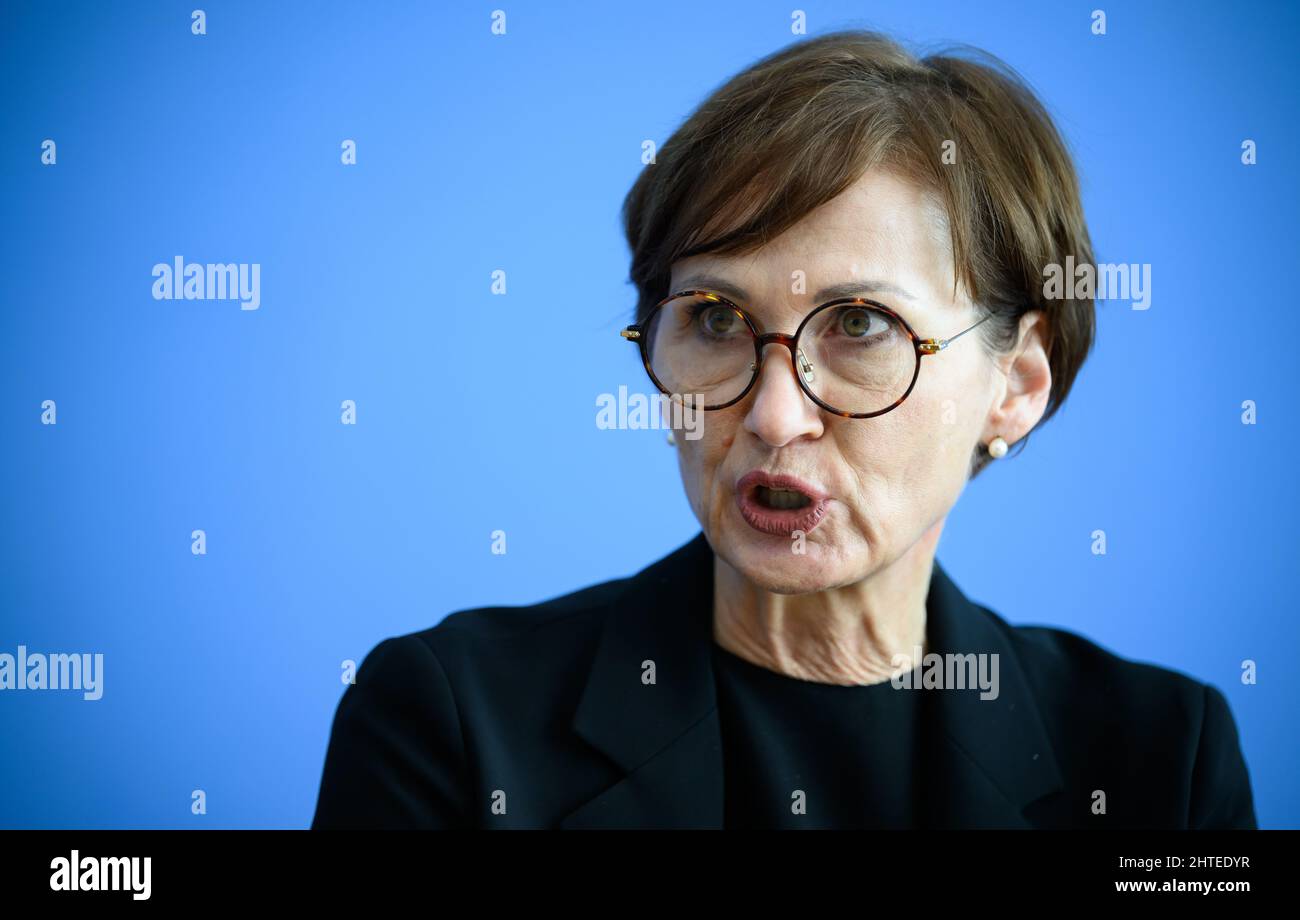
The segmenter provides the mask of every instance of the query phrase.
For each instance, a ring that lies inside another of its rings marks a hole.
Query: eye
[[[728,307],[714,304],[700,303],[695,306],[694,311],[696,320],[706,333],[720,337],[735,333],[741,322],[735,311]]]
[[[892,324],[886,315],[877,311],[861,307],[846,307],[841,312],[838,325],[841,332],[848,337],[858,339],[870,338],[887,332],[891,329]]]

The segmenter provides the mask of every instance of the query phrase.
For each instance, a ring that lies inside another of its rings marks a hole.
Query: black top
[[[457,611],[432,628],[384,639],[369,652],[337,705],[312,827],[513,828],[718,828],[725,822],[723,744],[712,638],[713,551],[702,534],[632,577],[606,582],[537,605]],[[1229,703],[1220,689],[1174,671],[1124,659],[1068,630],[1012,624],[964,596],[936,560],[927,597],[926,639],[935,653],[998,655],[1000,693],[991,700],[966,690],[909,691],[922,711],[914,759],[918,828],[1255,828],[1250,780]],[[789,705],[827,716],[812,747],[771,739],[764,743],[784,760],[760,759],[786,800],[793,771],[808,794],[810,822],[888,808],[887,783],[857,784],[844,776],[897,774],[906,758],[881,757],[875,734],[847,731],[846,707],[815,708],[807,700],[883,696],[884,690],[799,686]],[[742,678],[721,684],[732,697],[730,726],[779,721],[753,692],[739,708],[748,721],[736,722],[735,688],[754,688]],[[1097,789],[1106,793],[1104,814],[1095,807]]]
[[[898,829],[914,826],[915,755],[921,692],[895,688],[890,680],[868,685],[839,685],[794,678],[755,664],[714,643],[713,656],[723,749],[725,828]]]

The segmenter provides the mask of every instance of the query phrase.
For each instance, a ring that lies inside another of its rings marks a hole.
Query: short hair
[[[1046,345],[1052,380],[1043,422],[1062,404],[1093,343],[1095,320],[1092,298],[1046,299],[1043,272],[1048,265],[1092,264],[1093,254],[1073,162],[1049,114],[1022,77],[995,56],[965,45],[918,58],[886,35],[849,29],[799,41],[758,61],[713,92],[658,150],[654,161],[643,169],[623,203],[622,219],[631,254],[630,281],[638,287],[637,321],[668,294],[673,262],[700,253],[742,254],[756,249],[850,186],[868,169],[878,165],[938,195],[950,235],[956,282],[988,320],[978,331],[988,347],[1004,351],[1014,344],[1019,318],[1032,309],[1044,310],[1048,328]],[[971,464],[974,474],[989,460],[982,444]],[[955,151],[955,161],[944,163],[945,151]]]

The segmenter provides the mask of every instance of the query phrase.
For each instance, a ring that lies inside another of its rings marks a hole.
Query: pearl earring
[[[674,446],[676,442],[674,435],[671,429],[667,432],[667,438],[666,438],[668,446]]]
[[[989,443],[987,449],[990,456],[995,459],[999,459],[1005,456],[1007,452],[1008,446],[1005,440],[1000,436],[996,436]]]

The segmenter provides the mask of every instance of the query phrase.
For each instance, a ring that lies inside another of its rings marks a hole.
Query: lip
[[[792,475],[769,473],[754,469],[740,478],[735,485],[736,502],[741,516],[754,529],[763,533],[788,537],[796,531],[810,532],[824,519],[831,497],[814,486]],[[803,493],[811,499],[810,505],[797,509],[770,509],[757,502],[756,489],[761,486],[772,489],[788,489]]]

